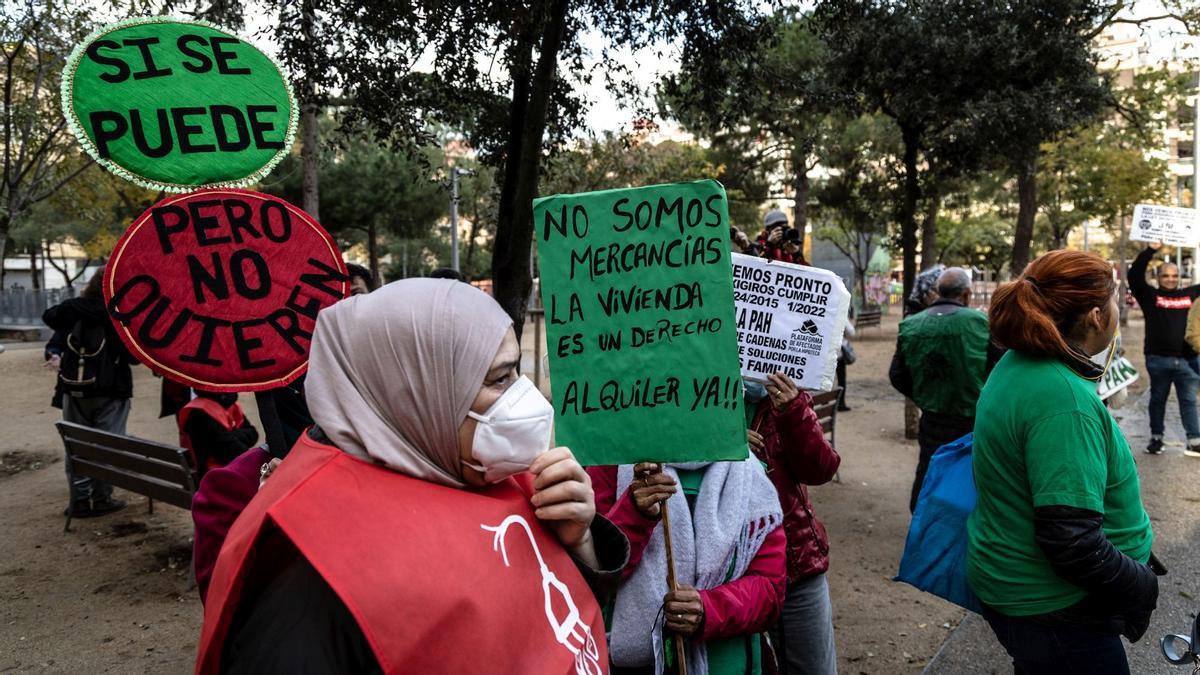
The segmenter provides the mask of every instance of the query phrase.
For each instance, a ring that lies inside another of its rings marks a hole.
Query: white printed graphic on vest
[[[1156,306],[1160,308],[1169,309],[1190,309],[1193,300],[1188,296],[1176,297],[1168,297],[1158,296],[1156,299]]]
[[[482,529],[495,533],[492,550],[501,552],[505,565],[510,567],[504,538],[509,527],[517,523],[526,532],[540,569],[546,617],[558,642],[574,654],[576,675],[602,675],[598,649],[589,625],[582,621],[569,589],[547,566],[528,523],[523,517],[514,514],[507,517],[497,526],[480,525]],[[568,610],[566,618],[559,620],[554,614],[552,596],[555,591],[561,595]]]

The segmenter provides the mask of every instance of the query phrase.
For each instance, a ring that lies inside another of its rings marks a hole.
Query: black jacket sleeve
[[[61,355],[65,349],[67,332],[60,330],[55,330],[52,336],[44,347],[44,359],[48,361],[52,355]]]
[[[911,372],[904,358],[899,338],[898,337],[894,355],[889,370],[889,379],[892,386],[898,391],[906,397],[911,398],[913,391],[913,384]]]
[[[580,558],[571,555],[575,565],[601,606],[607,605],[614,597],[623,572],[628,563],[630,551],[630,544],[625,534],[614,524],[602,515],[596,514],[590,529],[597,558],[601,569],[594,569]]]
[[[1125,635],[1132,641],[1140,638],[1148,626],[1149,616],[1156,606],[1158,595],[1157,577],[1149,567],[1133,559],[1116,549],[1103,532],[1103,513],[1066,506],[1036,507],[1034,517],[1036,541],[1057,575],[1105,601],[1105,605],[1126,616]]]
[[[1153,294],[1154,289],[1148,285],[1145,278],[1149,263],[1156,251],[1147,247],[1136,257],[1128,269],[1127,280],[1129,287],[1140,305],[1148,295]]]

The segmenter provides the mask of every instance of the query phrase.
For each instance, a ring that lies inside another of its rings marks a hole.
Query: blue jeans
[[[773,635],[777,642],[776,652],[781,662],[781,672],[785,675],[837,675],[837,659],[833,626],[833,616],[828,584],[825,574],[820,574],[788,585],[777,631]]]
[[[1189,442],[1200,440],[1200,417],[1197,412],[1197,391],[1200,386],[1200,377],[1185,358],[1146,354],[1146,364],[1150,379],[1150,393],[1149,414],[1152,435],[1161,436],[1164,432],[1164,421],[1166,404],[1172,384],[1174,384],[1179,404],[1181,418]]]
[[[982,614],[1013,661],[1015,675],[1129,675],[1130,671],[1124,646],[1119,636],[1102,634],[1081,628],[1048,625],[1030,618],[1010,617],[999,613],[985,606]]]

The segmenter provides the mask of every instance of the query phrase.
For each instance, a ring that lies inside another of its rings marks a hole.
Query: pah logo
[[[802,351],[807,346],[811,345],[814,341],[820,339],[816,337],[819,329],[817,325],[812,319],[807,319],[800,327],[793,329],[789,339],[789,351]]]

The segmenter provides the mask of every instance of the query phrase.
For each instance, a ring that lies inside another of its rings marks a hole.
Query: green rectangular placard
[[[685,462],[745,459],[748,453],[733,300],[727,200],[723,187],[714,180],[545,197],[534,201],[535,237],[537,241],[558,444],[570,447],[584,465],[635,463],[639,461]]]

